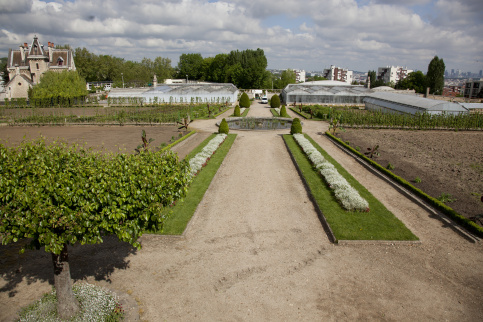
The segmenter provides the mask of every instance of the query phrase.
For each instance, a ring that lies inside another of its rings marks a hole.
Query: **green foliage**
[[[177,77],[184,79],[187,77],[192,80],[198,80],[202,77],[203,65],[203,56],[199,53],[191,53],[187,54],[182,54],[179,59],[179,62],[177,68]]]
[[[369,70],[368,73],[368,80],[370,80],[370,84],[371,86],[369,87],[373,88],[375,83],[376,83],[376,78],[377,74],[376,71],[372,70],[373,71]]]
[[[286,110],[286,106],[285,105],[282,105],[281,109],[280,107],[280,117],[290,117],[287,112]]]
[[[291,134],[293,135],[294,134],[302,133],[302,126],[299,118],[294,118],[292,122],[290,133]]]
[[[379,146],[380,145],[376,145],[374,146],[366,149],[369,150],[364,154],[367,155],[370,159],[374,159],[374,158],[379,156],[381,154],[378,152]]]
[[[339,203],[335,199],[332,191],[328,188],[319,172],[315,170],[313,166],[307,157],[300,148],[291,135],[283,135],[284,140],[307,187],[312,197],[315,202],[316,208],[321,209],[319,213],[326,231],[331,231],[332,241],[337,242],[337,240],[417,240],[418,238],[399,220],[362,185],[355,179],[323,149],[307,135],[304,135],[322,155],[325,159],[334,165],[337,170],[348,182],[355,189],[360,192],[361,196],[369,202],[370,206],[370,212],[356,215],[341,208]]]
[[[101,243],[103,234],[116,234],[121,241],[126,241],[136,247],[141,247],[137,240],[147,229],[160,229],[165,219],[161,214],[161,210],[185,195],[190,179],[188,165],[184,162],[179,162],[175,153],[141,153],[137,155],[118,154],[114,155],[97,153],[61,142],[56,142],[48,145],[41,139],[33,142],[23,142],[19,147],[11,148],[0,145],[0,236],[4,245],[26,238],[32,239],[31,246],[40,247],[45,245],[45,251],[59,255],[65,244],[90,244]]]
[[[234,115],[235,117],[239,117],[240,115],[240,109],[239,105],[236,105],[234,111]]]
[[[135,148],[136,153],[149,152],[149,144],[155,140],[152,138],[147,139],[145,130],[142,130],[141,141],[142,139],[142,144],[138,145],[136,149]]]
[[[240,107],[250,108],[251,102],[248,96],[249,95],[244,92],[243,92],[240,98],[239,103]]]
[[[280,79],[279,79],[276,81],[275,88],[282,89],[286,87],[287,85],[296,83],[296,75],[295,71],[291,69],[288,69],[281,72]]]
[[[430,94],[442,94],[444,85],[444,79],[445,65],[443,59],[439,59],[436,55],[431,61],[428,66],[428,70],[426,75],[427,85],[430,89]]]
[[[389,170],[394,170],[395,169],[394,165],[393,165],[390,163],[389,162],[386,168]]]
[[[327,132],[325,134],[329,137],[360,157],[366,161],[376,169],[385,174],[390,178],[402,186],[406,188],[420,197],[434,207],[458,223],[465,227],[465,228],[483,238],[483,228],[479,226],[475,223],[459,214],[451,208],[435,198],[430,196],[414,186],[404,179],[387,170],[376,162],[360,153],[355,149],[345,144],[343,141]]]
[[[223,134],[221,133],[228,134],[229,132],[229,128],[228,123],[227,123],[225,118],[223,118],[220,124],[219,128],[218,133]]]
[[[418,93],[424,94],[426,90],[426,76],[420,71],[415,71],[417,72],[413,72],[409,73],[407,77],[400,80],[395,86],[396,89],[413,89]]]
[[[276,94],[275,94],[271,97],[270,104],[271,108],[276,108],[280,107],[280,99],[278,95]]]
[[[83,101],[88,94],[85,81],[76,71],[64,71],[60,73],[51,71],[48,71],[42,75],[41,82],[33,88],[30,95],[30,99],[34,106],[45,106],[58,105],[56,104],[71,106],[77,101]]]
[[[444,203],[450,203],[456,201],[456,200],[451,194],[445,193],[443,193],[436,199]]]
[[[414,180],[415,183],[421,183],[422,181],[420,177],[416,177]]]
[[[157,57],[153,60],[144,57],[141,62],[125,61],[124,59],[108,55],[96,55],[90,52],[85,48],[76,48],[74,51],[74,57],[76,68],[79,73],[87,82],[98,81],[114,81],[114,87],[122,87],[122,81],[124,80],[125,86],[147,86],[152,80],[155,73],[159,82],[163,82],[164,79],[173,77],[174,73],[174,69],[171,65],[171,61],[169,58]]]

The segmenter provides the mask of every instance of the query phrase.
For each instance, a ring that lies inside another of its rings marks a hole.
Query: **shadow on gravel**
[[[129,268],[129,256],[136,253],[137,249],[127,243],[121,242],[114,236],[104,237],[104,243],[95,245],[77,245],[69,248],[69,259],[71,275],[73,282],[80,280],[84,280],[92,276],[97,281],[105,280],[110,283],[110,276],[117,269],[125,269]],[[45,252],[43,248],[39,250],[26,250],[24,254],[19,254],[22,244],[28,241],[22,241],[17,243],[0,246],[0,272],[1,278],[7,283],[0,288],[0,292],[8,292],[9,297],[14,297],[17,292],[16,287],[25,280],[29,284],[39,281],[54,285],[54,279],[53,268],[50,253]]]

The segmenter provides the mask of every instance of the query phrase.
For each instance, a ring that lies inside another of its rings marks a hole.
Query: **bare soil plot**
[[[455,201],[446,203],[451,207],[467,218],[471,218],[477,215],[483,215],[483,203],[480,199],[483,194],[483,132],[477,131],[473,132],[453,131],[419,131],[347,129],[339,132],[338,136],[343,140],[350,143],[352,147],[360,147],[361,152],[367,152],[367,148],[379,145],[380,156],[375,158],[376,162],[386,167],[390,164],[394,166],[393,172],[411,183],[433,197],[437,198],[444,194],[450,194]],[[420,183],[414,182],[417,177],[421,179]],[[480,220],[479,225],[483,224]]]
[[[115,152],[134,153],[137,146],[142,143],[141,138],[143,128],[148,138],[153,138],[152,147],[158,147],[163,143],[169,144],[172,139],[176,140],[181,136],[187,134],[187,131],[178,131],[177,126],[132,126],[128,125],[124,126],[92,126],[88,125],[84,126],[0,126],[0,140],[7,141],[6,145],[18,145],[24,138],[28,140],[35,139],[42,136],[49,140],[62,139],[70,143],[76,143],[82,145],[85,143],[86,147],[91,147],[97,150],[105,150],[109,152]]]

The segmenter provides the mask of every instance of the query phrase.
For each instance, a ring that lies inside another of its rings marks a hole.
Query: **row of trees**
[[[219,54],[214,57],[209,57],[203,58],[200,53],[181,54],[176,72],[177,78],[186,78],[194,80],[201,80],[222,83],[231,83],[240,88],[265,88],[271,75],[266,69],[267,65],[267,59],[262,49],[252,50],[248,49],[243,51],[232,51],[228,54]]]
[[[74,51],[74,58],[77,69],[79,73],[87,82],[100,81],[114,81],[114,86],[121,87],[123,82],[128,86],[144,86],[149,85],[152,81],[154,73],[160,83],[165,79],[173,77],[175,70],[171,65],[171,61],[169,58],[157,57],[153,60],[147,58],[143,58],[140,63],[109,55],[97,55],[90,52],[85,48],[76,48]]]

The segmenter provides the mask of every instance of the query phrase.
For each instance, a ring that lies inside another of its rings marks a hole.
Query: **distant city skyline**
[[[447,70],[456,69],[477,73],[483,69],[483,39],[480,32],[483,27],[483,7],[480,0],[409,0],[405,1],[387,0],[306,0],[302,1],[288,0],[224,0],[168,0],[164,1],[140,0],[135,2],[124,0],[107,0],[100,2],[73,0],[0,0],[0,57],[7,57],[9,48],[16,48],[25,42],[31,43],[35,34],[45,46],[50,40],[56,44],[70,44],[73,48],[84,47],[94,54],[105,54],[138,61],[145,57],[153,59],[158,56],[170,58],[175,68],[182,53],[201,53],[203,57],[210,57],[220,53],[228,53],[232,50],[263,49],[268,61],[268,69],[302,69],[308,71],[321,71],[333,65],[355,71],[365,72],[384,66],[402,66],[426,72],[428,64],[435,55],[444,59]]]

